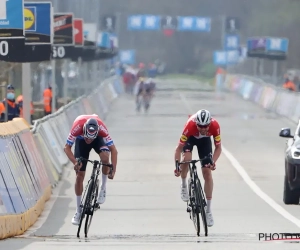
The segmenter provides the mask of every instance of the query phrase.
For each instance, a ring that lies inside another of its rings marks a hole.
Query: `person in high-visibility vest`
[[[20,110],[20,117],[24,118],[23,113],[23,98],[22,94],[18,96],[16,100],[16,102],[19,106]],[[30,122],[31,124],[33,119],[34,109],[33,102],[31,100],[30,107],[31,105],[30,112]]]
[[[10,121],[17,117],[19,117],[20,113],[19,105],[16,103],[15,98],[15,89],[11,84],[7,86],[7,94],[6,99],[5,99],[1,102],[0,103],[0,114],[1,116],[0,121],[3,122],[5,121],[5,114],[7,111],[7,121]],[[7,106],[8,110],[6,110],[6,106],[5,108],[6,103],[7,101]]]
[[[52,113],[52,87],[49,87],[45,89],[43,94],[44,108],[44,114],[45,116],[48,115]]]

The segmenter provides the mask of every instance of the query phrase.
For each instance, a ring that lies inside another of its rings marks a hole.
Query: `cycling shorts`
[[[192,152],[194,146],[198,147],[197,148],[199,159],[201,159],[209,155],[210,154],[212,154],[212,145],[211,138],[209,137],[205,137],[198,139],[192,136],[190,136],[186,142],[183,148],[183,152]]]
[[[86,143],[84,139],[78,138],[76,138],[75,143],[74,155],[76,159],[77,158],[82,157],[86,159],[89,159],[89,156],[91,149],[95,149],[93,150],[98,154],[99,154],[104,151],[109,152],[109,150],[104,141],[102,137],[97,137],[92,143],[88,144]],[[87,160],[82,162],[82,168],[81,166],[80,171],[86,171]]]

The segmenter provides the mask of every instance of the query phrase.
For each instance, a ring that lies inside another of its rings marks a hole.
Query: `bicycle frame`
[[[203,190],[197,171],[196,163],[200,161],[202,167],[207,164],[213,164],[211,154],[206,157],[200,160],[193,160],[184,162],[180,162],[176,161],[176,170],[178,171],[180,167],[181,164],[188,164],[189,169],[190,177],[188,185],[189,191],[189,200],[187,203],[187,210],[190,214],[190,219],[192,219],[198,236],[199,236],[200,232],[200,221],[199,214],[201,214],[202,220],[205,230],[205,236],[207,236],[207,229],[206,214],[204,209],[206,205],[206,201]]]
[[[96,205],[96,201],[98,193],[99,185],[98,177],[100,173],[100,167],[102,166],[106,166],[110,167],[110,175],[113,169],[113,168],[111,164],[105,164],[95,160],[96,161],[91,161],[87,159],[82,158],[78,158],[78,163],[80,163],[84,160],[85,160],[93,164],[93,167],[91,175],[89,180],[86,186],[85,187],[83,199],[80,206],[82,208],[82,212],[79,225],[78,227],[77,236],[79,239],[79,235],[84,216],[87,215],[86,217],[85,226],[85,237],[87,237],[87,235],[92,219],[94,212],[100,208],[98,203],[97,207]]]

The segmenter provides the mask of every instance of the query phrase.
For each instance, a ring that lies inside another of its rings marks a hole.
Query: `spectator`
[[[20,110],[20,117],[24,118],[23,115],[23,98],[22,94],[18,96],[16,100],[16,102],[19,106]],[[33,103],[31,100],[30,107],[30,123],[32,124],[33,119],[34,109]]]
[[[15,89],[12,85],[8,85],[7,88],[7,94],[6,99],[5,99],[1,102],[0,103],[0,109],[1,119],[0,117],[1,122],[5,122],[5,115],[7,111],[7,117],[8,121],[10,121],[20,116],[20,110],[19,106],[15,101]],[[6,110],[6,102],[7,104],[7,109],[9,110]]]
[[[296,91],[296,86],[293,81],[287,78],[284,84],[283,83],[283,88],[287,89],[291,91]]]

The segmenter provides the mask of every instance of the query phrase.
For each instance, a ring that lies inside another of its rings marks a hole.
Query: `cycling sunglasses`
[[[210,124],[206,125],[200,125],[196,123],[197,127],[202,128],[207,128],[211,125]]]

